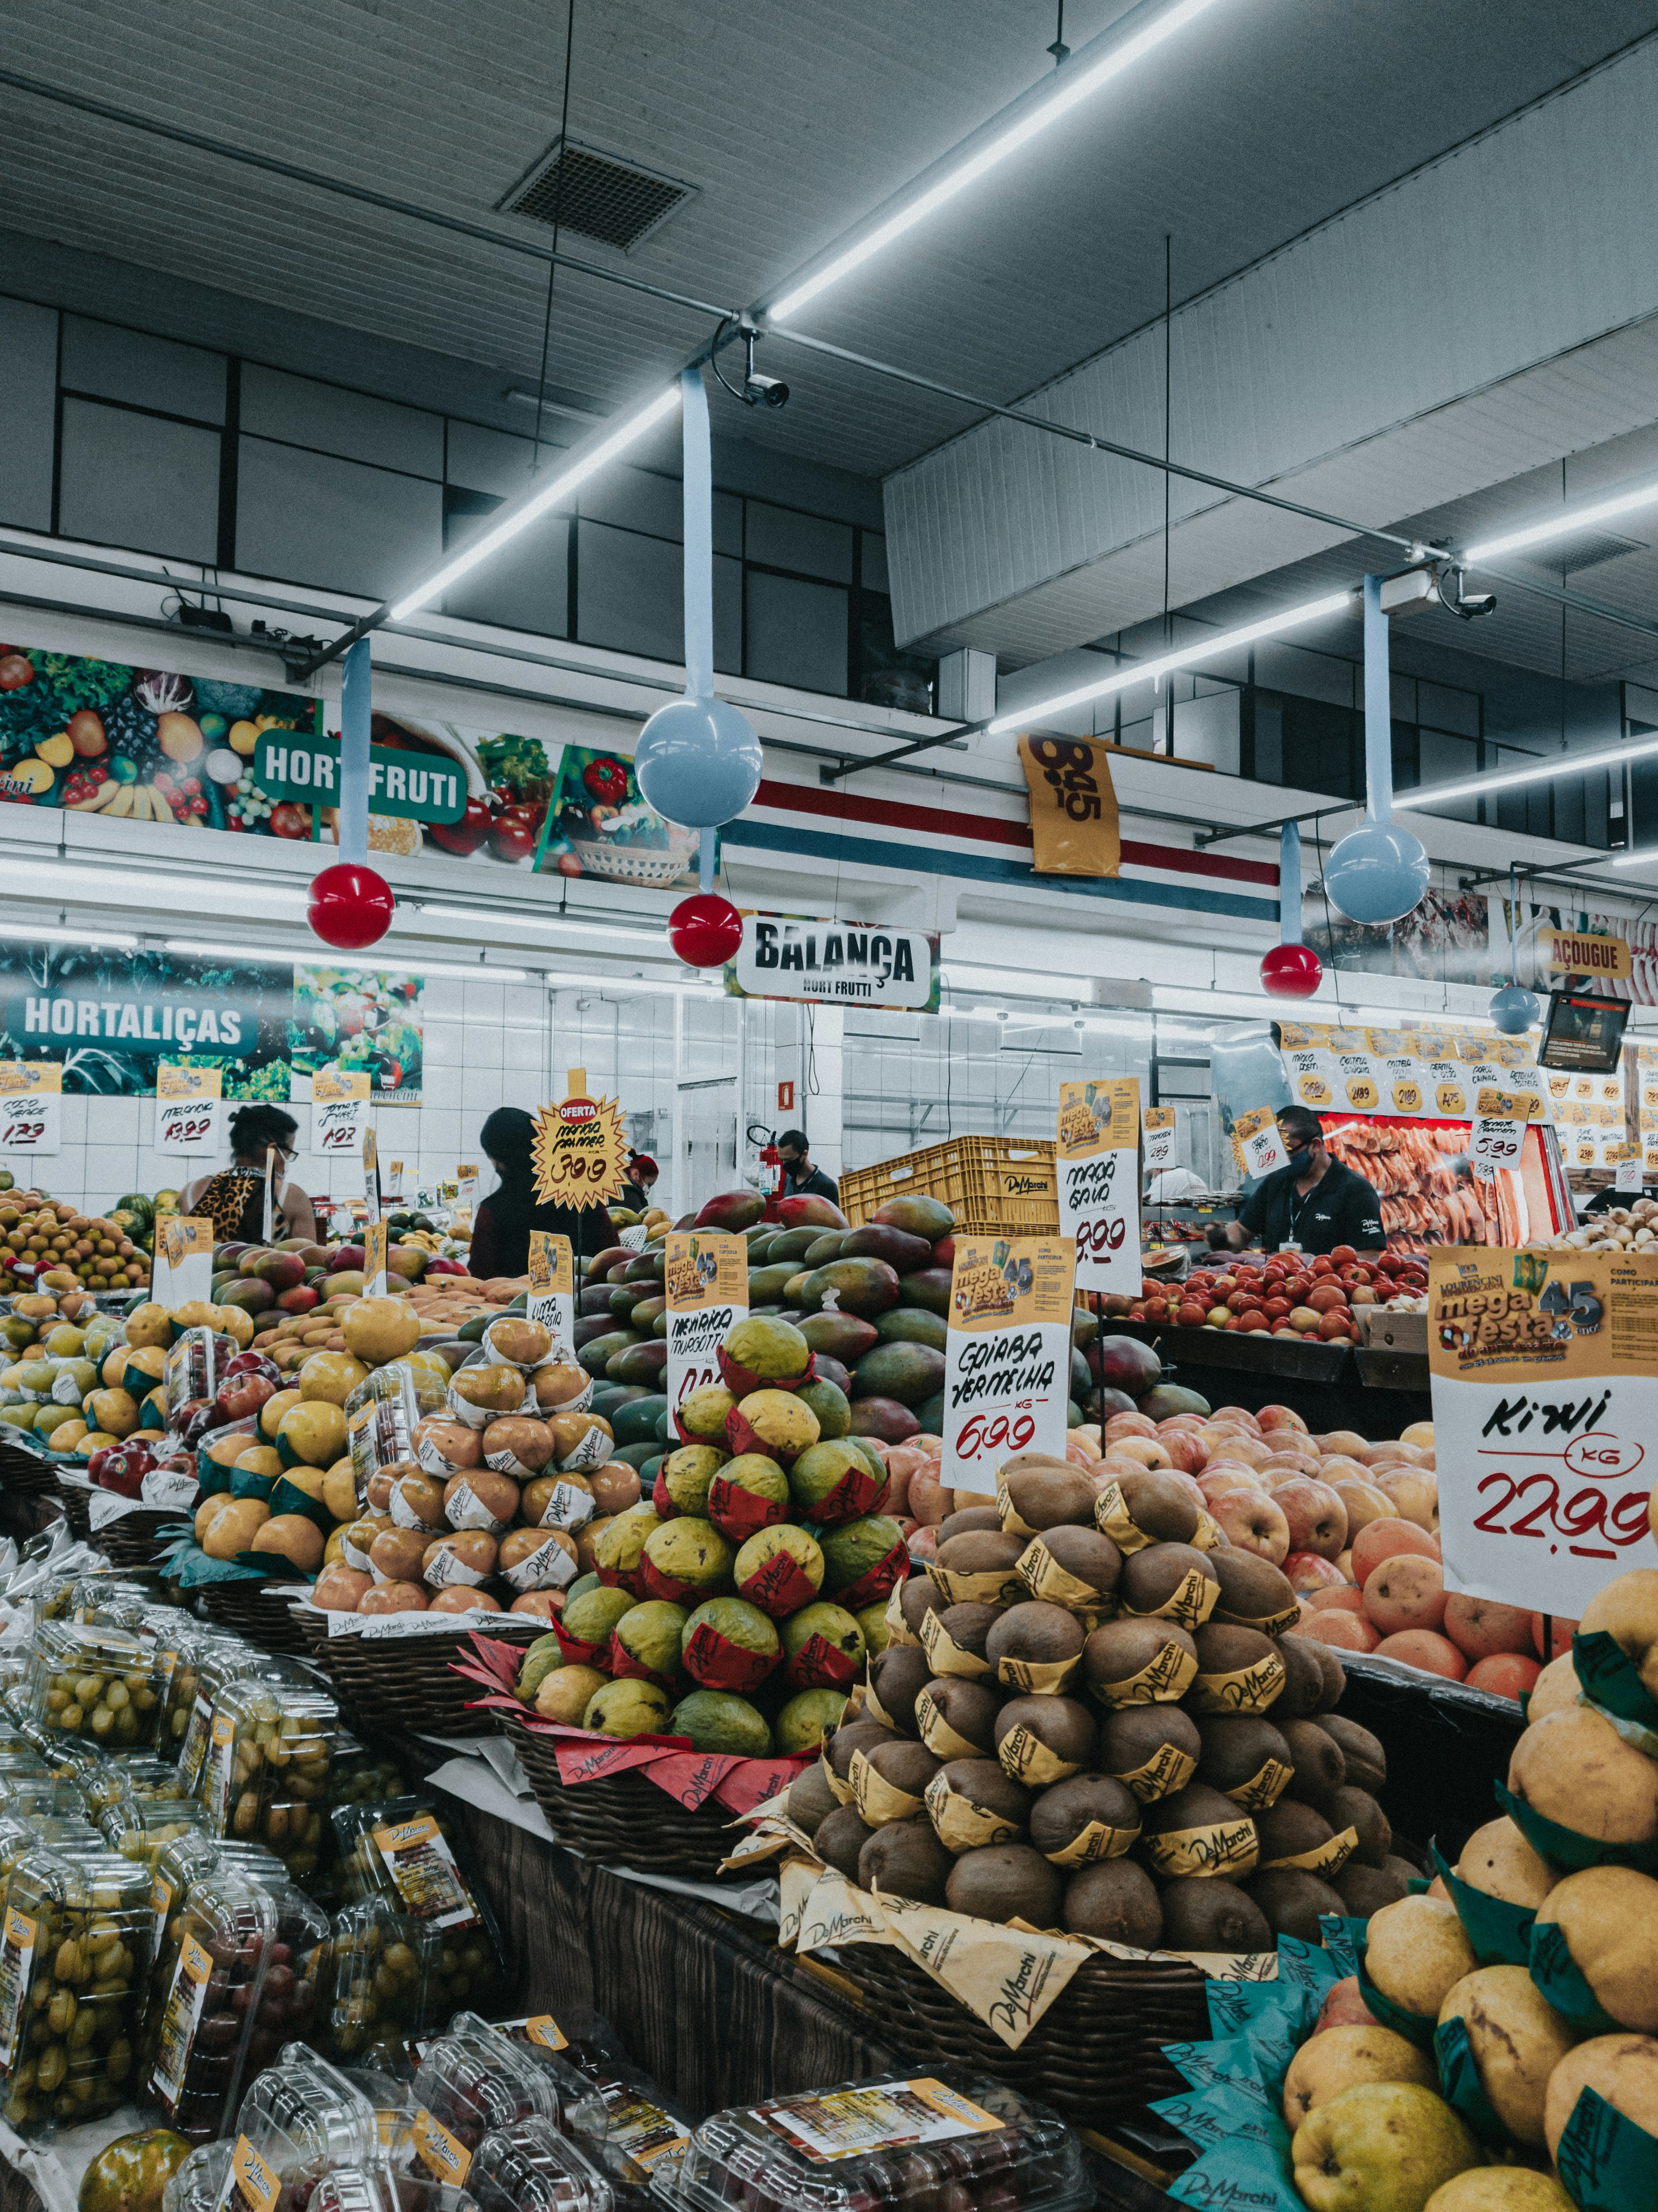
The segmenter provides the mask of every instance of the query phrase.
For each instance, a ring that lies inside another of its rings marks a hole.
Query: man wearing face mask
[[[1206,1234],[1212,1249],[1241,1250],[1257,1240],[1267,1252],[1289,1248],[1313,1255],[1327,1255],[1344,1244],[1365,1258],[1384,1249],[1386,1242],[1378,1194],[1367,1180],[1332,1158],[1326,1147],[1319,1116],[1309,1109],[1291,1104],[1275,1116],[1289,1164],[1265,1177],[1232,1222],[1211,1227]]]

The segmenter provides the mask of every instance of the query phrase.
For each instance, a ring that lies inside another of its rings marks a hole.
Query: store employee
[[[1236,1221],[1210,1228],[1207,1237],[1212,1248],[1241,1249],[1257,1238],[1268,1252],[1290,1245],[1313,1255],[1330,1254],[1339,1244],[1351,1246],[1362,1256],[1381,1251],[1387,1243],[1377,1193],[1369,1181],[1331,1158],[1325,1146],[1319,1115],[1305,1107],[1292,1105],[1281,1109],[1276,1118],[1290,1164],[1266,1177],[1247,1200]]]

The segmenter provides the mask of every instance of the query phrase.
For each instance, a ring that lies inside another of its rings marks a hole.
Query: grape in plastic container
[[[113,2110],[132,2092],[140,2012],[145,1988],[149,1927],[149,1883],[144,1872],[102,1849],[42,1848],[24,1853],[11,1873],[0,1936],[0,2075],[5,2084],[4,2117],[19,2132],[39,2132],[97,2118]]]
[[[1096,2201],[1076,2136],[1048,2107],[989,2079],[958,2069],[936,2074],[854,2081],[715,2114],[696,2130],[681,2165],[673,2203],[683,2212],[725,2212],[732,2204],[756,2212],[1082,2212]]]
[[[340,2072],[301,2044],[285,2045],[276,2063],[261,2075],[246,2093],[237,2117],[227,2177],[218,2202],[219,2212],[303,2212],[319,2181],[340,2167],[374,2166],[378,2160],[378,2129],[374,2108]]]
[[[153,1872],[163,1850],[188,1835],[207,1835],[208,1826],[205,1808],[187,1798],[147,1798],[125,1790],[118,1797],[101,1808],[97,1816],[97,1828],[112,1850]]]
[[[276,1917],[267,1961],[267,1969],[250,2040],[243,2081],[250,2081],[276,2057],[290,2040],[313,2039],[321,2022],[322,2008],[332,1978],[332,1935],[329,1916],[289,1878],[279,1860],[260,1850],[260,1865],[247,1868],[247,1877],[268,1894]]]
[[[436,1942],[427,1952],[426,2025],[439,2024],[462,2004],[476,2010],[492,2007],[504,1995],[507,1974],[501,1937],[476,1881],[454,1847],[444,1814],[430,1799],[414,1795],[335,1808],[331,1820],[341,1860],[341,1884],[348,1899],[378,1893],[431,1933]]]
[[[276,1911],[269,1894],[234,1875],[211,1871],[191,1883],[182,1912],[183,1927],[142,2100],[159,2107],[167,2124],[195,2145],[218,2138],[236,2106],[250,2037],[267,1976],[276,1924]]]
[[[307,2212],[478,2212],[477,2201],[469,2191],[402,2172],[387,2173],[383,2168],[341,2167],[322,2179],[310,2199]]]
[[[159,1724],[162,1683],[159,1666],[140,1639],[124,1630],[65,1621],[39,1623],[24,1693],[29,1715],[46,1731],[112,1749],[138,1749],[154,1744]]]
[[[197,1687],[178,1757],[179,1775],[186,1794],[198,1794],[210,1740],[213,1715],[219,1698],[231,1683],[256,1675],[272,1680],[309,1680],[294,1662],[259,1652],[236,1637],[220,1637],[214,1646],[198,1654]]]
[[[149,1753],[100,1756],[75,1747],[78,1760],[74,1775],[87,1815],[94,1820],[111,1807],[126,1799],[149,1805],[185,1807],[192,1802],[176,1767]]]
[[[183,1748],[201,1681],[203,1660],[234,1642],[220,1631],[203,1626],[175,1611],[166,1632],[156,1635],[156,1650],[164,1679],[161,1715],[157,1731],[157,1747],[163,1754],[176,1758]]]
[[[324,1805],[338,1719],[337,1702],[313,1683],[299,1685],[252,1677],[228,1685],[216,1705],[200,1790],[218,1832],[238,1840],[260,1841],[283,1860],[294,1879],[303,1881],[321,1863],[325,1826]]]
[[[571,2097],[562,2096],[552,2079],[513,2042],[473,2016],[461,2015],[452,2025],[452,2032],[425,2045],[414,2085],[414,2139],[417,2166],[435,2179],[459,2185],[465,2181],[467,2166],[488,2134],[538,2117],[554,2130],[597,2121],[598,2100],[573,2074]]]
[[[234,1340],[203,1325],[186,1329],[168,1349],[164,1363],[163,1386],[169,1421],[188,1401],[214,1400],[228,1364],[239,1350]]]
[[[657,2186],[671,2186],[693,2130],[690,2118],[665,2100],[653,2081],[628,2058],[608,2021],[584,2008],[505,2023],[501,2027],[538,2063],[562,2080],[574,2070],[598,2096],[600,2111],[581,2108],[574,2124],[586,2154],[605,2174],[618,2212],[655,2212]]]
[[[422,1417],[440,1411],[446,1401],[447,1383],[425,1371],[396,1361],[372,1372],[349,1395],[343,1407],[347,1422],[348,1448],[352,1462],[360,1506],[366,1498],[369,1479],[384,1468],[416,1460],[414,1432]]]
[[[332,1934],[333,1992],[326,2036],[332,2054],[341,2065],[374,2065],[394,2074],[408,2071],[409,2044],[420,2032],[426,1974],[422,1954],[430,1946],[430,1938],[418,1925],[377,1895],[346,1906],[335,1917]]]
[[[231,1844],[194,1830],[163,1848],[151,1872],[150,1966],[141,2028],[140,2060],[146,2075],[155,2059],[167,1998],[172,1988],[186,1923],[185,1911],[193,1883],[216,1875],[256,1879],[269,1887],[270,1879],[286,1880],[281,1863],[261,1847]]]
[[[610,2185],[575,2143],[546,2121],[532,2118],[487,2136],[471,2161],[467,2181],[482,2212],[612,2212],[616,2202]]]

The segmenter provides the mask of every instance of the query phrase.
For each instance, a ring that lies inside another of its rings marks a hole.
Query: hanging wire
[[[552,249],[556,258],[559,245],[562,198],[568,166],[568,132],[573,56],[574,0],[568,0],[565,64],[561,111],[557,178],[555,191],[552,226]],[[541,465],[543,425],[555,289],[558,264],[556,258],[550,262],[537,389],[532,474],[538,471]]]

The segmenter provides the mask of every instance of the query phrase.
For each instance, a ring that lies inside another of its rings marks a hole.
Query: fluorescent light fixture
[[[337,968],[367,973],[387,969],[477,981],[518,983],[536,981],[536,972],[515,967],[427,961],[416,947],[386,947],[384,941],[356,957],[323,945],[277,948],[228,945],[222,940],[165,939],[164,950],[233,960],[238,959]]]
[[[1658,479],[1584,507],[1558,511],[1546,520],[1467,548],[1459,557],[1473,566],[1549,541],[1568,537],[1643,507],[1658,504]]]
[[[552,930],[568,931],[661,949],[666,946],[665,926],[656,931],[566,917],[552,911],[544,915],[522,912],[503,916],[485,908],[422,903],[416,908],[422,915],[437,921],[495,923],[505,920],[515,927],[539,927]]]
[[[1310,1009],[1316,1004],[1312,1000],[1290,1001],[1268,998],[1266,994],[1211,993],[1194,988],[1157,986],[1152,992],[1155,1012],[1226,1019],[1275,1019],[1289,1012],[1293,1004]],[[1326,1001],[1323,1007],[1327,1011],[1332,1002]]]
[[[1176,651],[1133,665],[1092,684],[1021,707],[1017,712],[999,715],[985,725],[987,734],[997,735],[1039,725],[1044,718],[1065,713],[1078,706],[1122,691],[1264,638],[1350,611],[1355,598],[1353,591],[1343,590],[1231,630],[1218,632]],[[1479,780],[1483,788],[1490,779]]]
[[[438,597],[550,509],[562,503],[585,482],[674,411],[679,404],[678,380],[601,440],[577,453],[568,465],[554,475],[537,490],[504,513],[495,526],[473,540],[410,592],[392,603],[389,614],[392,622],[402,622]]]
[[[1589,753],[1554,755],[1530,768],[1486,773],[1454,783],[1394,794],[1394,811],[1410,811],[1460,799],[1612,769],[1658,754],[1658,736]]]
[[[227,874],[172,875],[116,866],[95,869],[6,855],[7,882],[37,880],[58,904],[93,892],[100,895],[100,903],[130,903],[137,899],[185,899],[203,892],[234,891],[238,895],[304,906],[308,903],[309,891],[280,881],[264,882],[255,874],[233,876]]]
[[[510,387],[505,396],[508,402],[537,409],[544,412],[592,424],[598,424],[610,419],[598,412],[542,396],[536,392],[520,387]]]
[[[86,930],[23,922],[0,921],[0,937],[8,940],[21,939],[83,945],[100,949],[134,950],[139,942],[136,935],[100,930]]]
[[[1444,1012],[1414,1007],[1357,1006],[1338,1002],[1333,1005],[1327,1002],[1319,1006],[1319,1011],[1345,1022],[1356,1022],[1369,1026],[1402,1029],[1436,1027],[1486,1030],[1496,1026],[1488,1018]]]
[[[1635,867],[1658,863],[1658,846],[1625,852],[1611,860],[1609,864],[1615,868]]]
[[[1052,94],[1030,106],[1007,128],[769,306],[768,312],[773,320],[784,321],[998,167],[1030,141],[1119,76],[1213,5],[1215,0],[1175,0],[1148,24],[1094,63],[1062,67],[1050,81]]]

